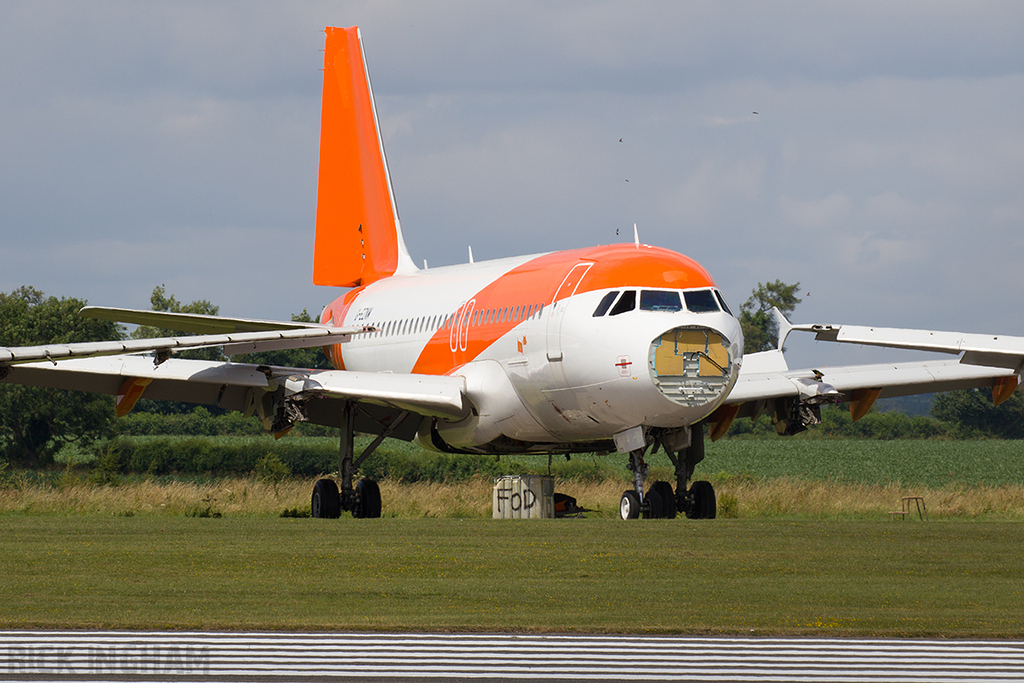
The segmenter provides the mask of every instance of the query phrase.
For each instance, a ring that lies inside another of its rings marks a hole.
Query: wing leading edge
[[[819,409],[821,404],[847,402],[854,420],[862,418],[877,399],[971,388],[991,387],[995,404],[1005,401],[1016,389],[1024,363],[1024,338],[909,329],[815,324],[792,325],[776,308],[775,313],[780,332],[778,349],[746,356],[735,386],[723,405],[711,418],[711,437],[717,439],[724,435],[736,417],[756,417],[769,412],[780,433],[794,433],[820,420]],[[819,369],[789,370],[780,348],[791,331],[812,332],[818,340],[963,355],[960,359],[850,366],[825,366]]]

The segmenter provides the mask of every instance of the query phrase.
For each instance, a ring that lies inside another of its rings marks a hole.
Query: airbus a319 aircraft
[[[666,249],[634,242],[419,270],[407,251],[393,195],[358,28],[326,28],[318,195],[313,280],[316,285],[351,288],[324,309],[318,325],[95,307],[82,309],[83,316],[178,330],[197,336],[0,349],[0,377],[7,382],[99,392],[116,396],[118,416],[128,413],[140,397],[211,405],[257,415],[268,432],[281,436],[300,420],[342,428],[338,478],[317,481],[311,499],[313,517],[381,516],[381,498],[376,481],[354,478],[361,461],[388,436],[447,453],[628,453],[635,486],[621,495],[621,516],[714,518],[716,513],[715,491],[707,481],[690,482],[704,454],[704,427],[712,440],[724,435],[735,418],[769,414],[780,434],[793,434],[820,420],[820,404],[848,401],[854,420],[864,416],[876,398],[990,385],[998,402],[1014,392],[1024,361],[1024,338],[830,325],[790,325],[781,315],[779,349],[744,357],[741,327],[711,275],[696,260]],[[960,354],[959,359],[789,371],[780,348],[792,330],[813,332],[819,339]],[[222,345],[226,354],[323,345],[334,371],[173,358],[180,349]],[[675,465],[675,482],[647,482],[645,456],[661,448]],[[378,435],[361,455],[353,452],[354,433]]]

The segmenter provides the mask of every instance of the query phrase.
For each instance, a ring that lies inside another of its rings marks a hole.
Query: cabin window
[[[627,290],[622,295],[611,310],[610,315],[613,316],[634,310],[636,303],[636,292],[633,290]]]
[[[640,310],[654,311],[675,312],[683,309],[680,297],[678,291],[648,290],[642,290],[640,298]]]
[[[692,312],[699,313],[712,312],[716,312],[720,310],[717,302],[711,290],[691,290],[683,293],[687,309]]]

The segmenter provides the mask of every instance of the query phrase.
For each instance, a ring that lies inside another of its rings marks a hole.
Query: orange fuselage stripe
[[[544,254],[511,270],[476,292],[466,292],[451,306],[451,321],[437,330],[427,342],[411,371],[422,374],[447,374],[478,357],[497,340],[515,328],[532,307],[542,303],[545,307],[566,296],[605,289],[641,287],[683,289],[714,286],[714,281],[705,269],[692,259],[672,251],[655,247],[627,245],[610,245]],[[345,314],[355,303],[362,290],[352,290],[325,309],[322,322],[345,325]],[[469,316],[465,344],[453,344],[453,326],[458,326],[460,315]],[[325,350],[336,368],[345,369],[342,343]],[[580,281],[567,282],[567,277],[575,266],[580,263],[591,264]],[[507,309],[514,315],[484,317],[486,311],[503,311]],[[430,286],[420,275],[410,286]]]

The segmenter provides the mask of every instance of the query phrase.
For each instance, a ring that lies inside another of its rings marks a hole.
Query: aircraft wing
[[[257,413],[271,432],[284,432],[292,422],[308,420],[330,426],[340,426],[342,403],[352,401],[363,407],[356,424],[359,432],[378,433],[401,411],[456,421],[468,415],[464,379],[459,377],[321,370],[177,359],[170,355],[181,350],[221,346],[228,355],[287,348],[310,347],[347,342],[353,335],[371,332],[376,328],[365,326],[336,327],[311,323],[296,323],[96,307],[86,307],[82,315],[114,321],[150,325],[206,334],[146,339],[43,345],[0,349],[0,382],[111,394],[117,396],[117,415],[127,414],[140,397],[212,405],[249,414]],[[412,438],[419,422],[410,420],[398,438]]]
[[[742,404],[771,399],[789,397],[808,399],[821,398],[820,402],[843,402],[851,400],[853,394],[860,390],[878,390],[881,398],[990,386],[1005,378],[1015,377],[1013,371],[1005,368],[971,365],[951,360],[844,366],[824,366],[813,369],[790,370],[783,365],[771,369],[752,363],[747,363],[747,359],[761,354],[747,356],[736,384],[726,400],[726,404]],[[770,351],[764,353],[773,355],[782,352]]]
[[[712,438],[722,437],[735,417],[755,417],[767,412],[771,414],[781,432],[792,433],[815,421],[818,408],[821,404],[848,402],[853,420],[862,418],[877,399],[971,388],[991,387],[995,404],[1006,400],[1016,388],[1024,361],[1024,338],[906,329],[814,324],[792,325],[776,310],[779,333],[779,349],[746,355],[736,383],[723,405],[710,419]],[[956,354],[963,354],[960,359],[848,366],[822,366],[818,368],[789,370],[781,348],[790,331],[812,331],[819,340]]]
[[[387,410],[366,412],[365,419],[375,414],[378,424],[385,415],[403,411],[452,420],[464,418],[469,413],[465,398],[465,381],[463,377],[319,370],[171,358],[155,365],[152,357],[140,355],[116,355],[18,364],[0,368],[3,382],[110,394],[118,397],[118,414],[127,413],[138,397],[212,405],[249,414],[256,413],[266,421],[267,428],[282,409],[298,408],[290,416],[330,426],[339,426],[342,402],[350,400]],[[372,424],[365,423],[357,431],[380,433]],[[129,401],[122,407],[122,399],[127,396]]]
[[[790,325],[790,330],[812,332],[817,340],[955,354],[964,353],[959,363],[1013,369],[1018,374],[1024,366],[1024,337],[1005,336],[894,328],[823,324]]]
[[[95,342],[87,342],[6,348],[0,346],[0,367],[16,364],[42,360],[56,361],[62,359],[139,353],[152,351],[165,356],[176,351],[217,346],[223,346],[227,355],[289,348],[312,347],[348,341],[352,335],[372,331],[373,328],[317,326],[224,334],[212,334],[192,336]]]

